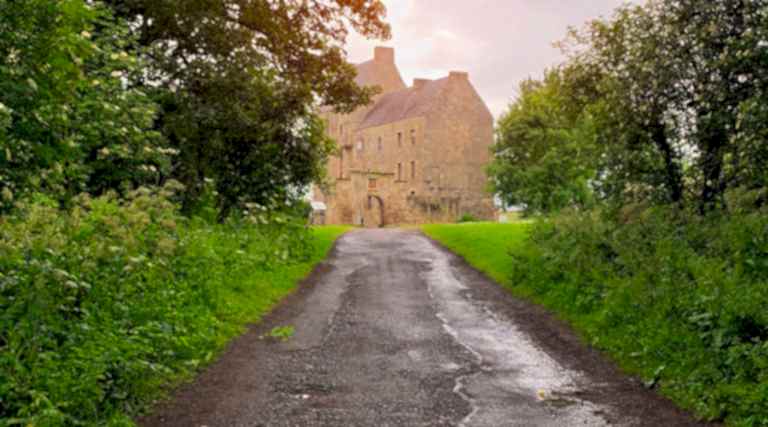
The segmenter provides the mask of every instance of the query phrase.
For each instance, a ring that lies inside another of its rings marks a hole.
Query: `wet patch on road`
[[[459,272],[453,269],[447,255],[435,249],[425,238],[412,238],[408,248],[424,258],[420,260],[429,262],[430,268],[422,274],[437,309],[437,315],[446,331],[475,356],[481,370],[470,375],[458,378],[456,391],[471,403],[473,410],[459,425],[466,426],[533,425],[540,426],[604,426],[609,424],[600,414],[608,411],[574,397],[580,388],[577,384],[586,382],[578,373],[562,366],[540,349],[508,319],[502,318],[480,302],[473,299]]]

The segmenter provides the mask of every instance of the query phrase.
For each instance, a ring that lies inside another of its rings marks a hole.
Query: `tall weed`
[[[97,198],[81,196],[72,210],[63,211],[42,196],[19,207],[15,215],[0,219],[0,425],[131,425],[129,416],[138,413],[172,383],[188,377],[199,366],[210,361],[226,342],[288,293],[314,256],[310,230],[291,216],[264,212],[219,224],[180,216],[172,200],[176,188],[172,185],[157,189],[138,189],[122,201],[111,195]]]
[[[659,386],[664,393],[708,419],[724,419],[734,426],[768,426],[768,310],[768,216],[758,213],[704,218],[651,208],[615,221],[594,213],[570,214],[534,226],[531,231],[530,244],[513,252],[514,284],[521,290],[561,313],[575,324],[593,344],[608,351],[630,369],[645,378],[649,387]]]

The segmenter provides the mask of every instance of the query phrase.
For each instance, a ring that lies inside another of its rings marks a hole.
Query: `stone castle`
[[[329,161],[327,170],[331,185],[325,189],[314,188],[314,201],[326,208],[322,222],[329,224],[351,224],[377,227],[392,224],[410,224],[440,222],[453,222],[466,213],[480,219],[492,219],[494,214],[492,198],[486,191],[487,184],[485,168],[490,159],[489,148],[493,142],[493,116],[470,82],[467,72],[451,72],[447,77],[436,80],[415,79],[411,87],[406,86],[395,64],[394,49],[377,47],[372,60],[357,65],[357,83],[362,86],[378,86],[381,90],[372,103],[349,114],[322,113],[330,137],[337,141],[340,150]]]

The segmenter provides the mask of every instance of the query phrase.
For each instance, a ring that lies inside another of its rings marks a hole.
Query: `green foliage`
[[[600,181],[601,191],[619,206],[627,201],[694,206],[701,212],[726,208],[725,195],[731,187],[764,188],[766,164],[764,137],[767,125],[764,118],[768,83],[768,52],[763,45],[768,38],[768,4],[763,0],[728,1],[720,0],[703,3],[691,0],[663,0],[650,2],[642,6],[626,6],[619,9],[611,20],[593,22],[582,32],[571,37],[577,48],[569,63],[576,64],[592,73],[600,82],[594,100],[601,114],[597,114],[599,142],[602,148]]]
[[[625,210],[620,221],[602,218],[594,213],[564,215],[552,221],[532,224],[428,226],[424,230],[517,294],[543,304],[571,322],[591,344],[608,352],[626,369],[641,376],[649,387],[658,387],[662,393],[707,419],[722,420],[733,426],[767,426],[768,419],[768,317],[764,308],[768,302],[768,219],[764,212],[730,217],[709,217],[693,220],[677,211],[635,208]]]
[[[567,207],[587,207],[591,205],[593,198],[590,180],[595,178],[596,168],[596,135],[593,121],[587,109],[576,108],[578,103],[573,87],[579,84],[573,69],[562,68],[548,71],[543,81],[528,80],[521,84],[519,97],[499,120],[497,132],[497,141],[493,148],[494,160],[489,169],[493,190],[500,195],[505,203],[513,205],[524,205],[528,213],[554,212]]]
[[[1,0],[0,5],[0,193],[0,211],[7,211],[15,200],[33,192],[43,192],[63,202],[84,191],[101,194],[109,190],[126,191],[129,187],[157,181],[161,173],[168,169],[170,151],[162,147],[160,135],[152,130],[156,107],[141,90],[132,85],[142,75],[142,64],[135,58],[126,25],[116,21],[104,7],[79,0],[31,0],[15,1]]]
[[[471,214],[463,214],[458,220],[457,222],[460,223],[477,222],[478,220],[476,217]]]
[[[254,1],[232,0],[107,0],[107,4],[120,16],[132,22],[135,35],[149,53],[147,57],[149,79],[144,84],[163,108],[157,126],[180,153],[172,175],[186,186],[185,208],[191,209],[203,193],[206,178],[213,179],[217,187],[217,205],[222,217],[247,202],[270,206],[300,199],[301,188],[324,178],[326,159],[335,147],[325,134],[316,112],[320,106],[347,112],[367,103],[374,91],[355,85],[355,70],[347,61],[343,48],[350,26],[366,37],[387,38],[390,28],[381,20],[386,10],[379,0],[358,1],[336,0],[322,2],[297,0],[266,0]]]
[[[494,189],[509,203],[526,205],[531,212],[555,212],[565,207],[589,207],[594,195],[618,209],[629,202],[694,207],[701,213],[728,210],[727,197],[728,191],[759,191],[767,187],[768,153],[766,147],[768,75],[768,3],[763,0],[728,1],[661,0],[620,7],[610,19],[593,21],[581,31],[573,31],[562,45],[569,60],[557,69],[548,71],[542,80],[523,82],[520,95],[499,122],[495,161],[490,170]],[[756,208],[766,203],[766,197],[755,198]]]
[[[271,330],[268,335],[271,338],[278,339],[283,341],[287,341],[289,339],[293,336],[295,332],[295,328],[292,326],[283,326],[281,327],[276,327]]]
[[[303,220],[277,213],[257,213],[235,221],[212,225],[200,219],[184,219],[169,200],[178,189],[172,183],[159,190],[140,189],[130,193],[122,201],[111,195],[95,198],[80,196],[70,211],[59,210],[57,203],[40,194],[34,202],[23,203],[14,215],[0,219],[0,414],[1,424],[46,425],[130,425],[130,418],[168,389],[169,384],[185,379],[210,360],[249,322],[254,322],[289,292],[327,252],[342,228],[311,230],[303,226]]]

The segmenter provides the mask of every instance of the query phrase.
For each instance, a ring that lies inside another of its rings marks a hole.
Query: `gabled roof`
[[[355,79],[356,84],[362,87],[376,85],[377,83],[375,76],[376,65],[373,59],[362,63],[354,64],[357,71],[357,75]]]
[[[361,129],[378,126],[406,119],[425,115],[435,105],[449,81],[449,77],[437,80],[427,81],[418,87],[413,87],[386,94],[378,100],[374,106],[368,113],[359,128]]]

